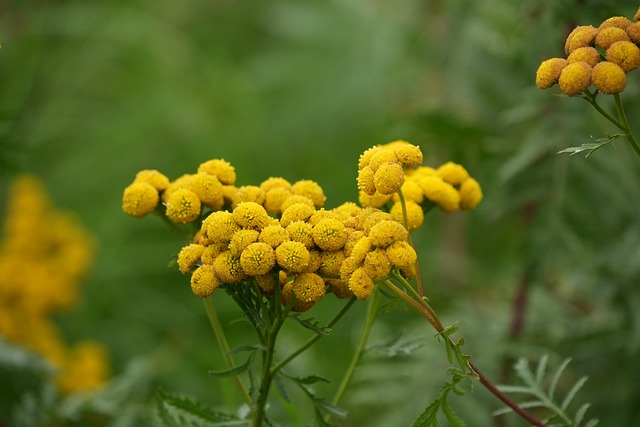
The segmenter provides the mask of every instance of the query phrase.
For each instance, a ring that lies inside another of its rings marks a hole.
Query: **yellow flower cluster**
[[[257,185],[234,186],[235,173],[222,178],[220,169],[226,164],[225,173],[234,170],[223,160],[210,160],[199,167],[197,175],[187,175],[171,183],[163,179],[165,187],[151,184],[150,179],[144,180],[157,191],[157,195],[167,206],[165,214],[171,218],[169,200],[180,192],[193,194],[193,206],[198,200],[213,211],[202,214],[198,208],[192,219],[202,218],[200,228],[192,242],[182,248],[178,255],[177,263],[182,274],[191,274],[191,289],[197,296],[208,297],[220,286],[227,287],[249,282],[255,283],[264,295],[272,295],[278,284],[283,305],[291,304],[293,311],[306,311],[330,292],[341,298],[353,297],[367,299],[373,290],[374,283],[387,277],[395,266],[408,277],[415,275],[416,252],[408,242],[408,233],[421,225],[424,217],[423,208],[433,204],[448,212],[475,207],[482,199],[481,187],[462,166],[449,162],[436,169],[421,166],[423,155],[419,147],[403,141],[396,141],[383,146],[372,147],[360,155],[358,181],[361,206],[348,202],[334,209],[323,209],[326,198],[322,187],[314,181],[303,180],[292,183],[281,177],[271,177]],[[206,203],[201,194],[190,187],[195,177],[209,173],[220,182],[223,201]],[[401,189],[406,201],[408,230],[404,225],[404,216],[398,193]],[[157,177],[156,171],[142,171],[129,188],[141,182],[140,174]],[[389,213],[379,209],[393,200]]]
[[[536,85],[541,89],[546,89],[557,83],[561,91],[569,96],[579,95],[593,85],[599,92],[607,94],[616,94],[622,92],[626,86],[626,74],[640,66],[640,8],[634,17],[635,23],[625,17],[617,16],[606,19],[598,28],[591,26],[578,26],[568,36],[565,43],[566,58],[551,58],[542,62],[536,73]]]
[[[396,220],[404,223],[403,212],[398,190],[401,190],[406,202],[407,225],[410,232],[419,228],[424,219],[424,209],[434,205],[449,213],[462,209],[467,210],[473,209],[481,202],[483,194],[479,183],[471,177],[463,166],[449,161],[436,169],[422,165],[423,154],[418,147],[403,141],[396,141],[386,145],[374,147],[365,151],[361,156],[359,163],[358,186],[360,190],[359,201],[362,206],[381,208],[392,202],[390,212]]]
[[[99,388],[107,379],[109,370],[106,352],[102,345],[91,341],[84,341],[74,346],[67,346],[51,317],[54,312],[72,307],[77,300],[80,282],[90,267],[93,255],[91,239],[79,225],[77,219],[68,213],[56,211],[42,188],[42,184],[35,176],[25,175],[13,181],[6,205],[3,239],[0,245],[0,336],[9,341],[25,347],[40,354],[57,368],[56,382],[62,392],[87,391]]]

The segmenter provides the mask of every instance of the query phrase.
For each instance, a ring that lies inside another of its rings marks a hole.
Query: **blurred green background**
[[[534,86],[535,70],[542,59],[563,55],[564,38],[576,24],[596,25],[612,15],[634,16],[638,4],[620,1],[431,1],[329,0],[321,2],[281,1],[8,1],[0,2],[0,200],[14,175],[27,171],[41,176],[58,206],[76,211],[98,242],[97,258],[78,309],[59,318],[69,341],[92,337],[109,346],[115,375],[122,373],[134,359],[150,367],[149,383],[135,398],[144,409],[158,386],[195,397],[219,410],[235,402],[230,381],[211,378],[205,372],[223,367],[201,303],[189,290],[188,279],[166,266],[184,243],[155,218],[135,220],[120,211],[121,192],[139,169],[156,168],[173,179],[211,158],[223,158],[235,165],[239,185],[256,184],[270,176],[316,180],[325,188],[328,208],[356,198],[357,156],[370,146],[402,138],[420,146],[430,167],[451,160],[463,164],[482,185],[486,199],[476,211],[448,216],[434,211],[415,237],[431,301],[449,324],[459,320],[469,354],[497,382],[517,382],[507,371],[511,358],[550,355],[556,366],[564,357],[573,357],[565,390],[583,374],[591,377],[576,400],[593,403],[589,413],[607,426],[633,426],[639,404],[640,296],[640,163],[623,139],[585,159],[555,155],[557,151],[615,131],[581,100],[559,97],[557,87],[542,92]],[[432,330],[413,313],[397,308],[382,315],[374,330],[373,345],[403,333],[405,339],[423,337],[425,346],[408,356],[367,354],[343,405],[352,412],[346,425],[408,426],[435,396],[445,376],[446,360]],[[319,373],[338,383],[355,346],[366,306],[359,303],[332,332],[291,368],[297,374]],[[490,411],[500,407],[494,397],[477,387],[473,397],[454,400],[454,406],[470,426],[519,426],[523,423],[509,416],[493,422]],[[229,328],[232,347],[254,343],[254,337],[229,299],[220,292],[214,301]],[[637,72],[632,72],[623,97],[632,126],[640,133]],[[513,303],[518,288],[528,295],[522,331],[509,333]],[[293,324],[281,340],[283,350],[305,340],[308,332]],[[339,307],[329,298],[312,311],[319,319],[328,319]],[[141,408],[135,426],[153,423]],[[304,416],[290,425],[305,425]]]

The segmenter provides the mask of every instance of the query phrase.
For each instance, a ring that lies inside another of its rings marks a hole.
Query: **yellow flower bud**
[[[323,219],[336,219],[341,220],[341,216],[337,212],[333,210],[328,210],[321,208],[312,214],[313,215],[306,221],[314,227]]]
[[[257,242],[259,234],[258,230],[248,229],[241,229],[234,233],[232,237],[228,246],[229,250],[233,256],[239,257],[246,248],[253,243]]]
[[[401,165],[397,163],[384,163],[379,166],[374,175],[374,184],[377,191],[382,194],[389,195],[398,191],[404,183],[404,171]]]
[[[394,265],[400,268],[409,268],[414,267],[417,261],[417,255],[413,247],[405,241],[396,241],[387,247],[385,251],[388,260]]]
[[[587,47],[582,47],[575,50],[567,57],[566,63],[582,62],[586,62],[592,67],[596,65],[601,59],[600,54],[597,49],[591,46],[585,46]],[[562,66],[564,67],[566,64]]]
[[[157,190],[152,185],[145,182],[135,182],[124,189],[122,200],[122,210],[129,215],[137,218],[141,218],[154,211],[159,201],[159,195]]]
[[[205,298],[211,295],[220,284],[220,280],[216,275],[213,266],[208,264],[198,267],[191,276],[191,289],[194,294],[200,297]]]
[[[214,262],[218,255],[226,251],[228,247],[227,243],[212,243],[207,246],[204,249],[201,256],[201,262],[204,264],[209,264],[213,265]]]
[[[370,148],[369,148],[362,153],[359,158],[358,167],[359,170],[367,166],[368,166],[372,156],[379,151],[383,149],[381,146],[374,146]]]
[[[357,264],[359,265],[363,263],[367,253],[371,251],[373,248],[372,238],[365,236],[358,240],[351,251],[349,258],[353,260]]]
[[[614,94],[622,92],[626,86],[626,76],[624,70],[616,64],[607,61],[603,61],[596,65],[593,69],[592,77],[594,85],[601,93],[608,94]]]
[[[370,196],[360,190],[359,195],[359,203],[364,207],[368,207],[379,208],[385,205],[392,198],[392,194],[383,194],[376,191],[374,195]]]
[[[634,19],[636,21],[640,21],[640,7],[636,13],[635,12]]]
[[[293,291],[297,299],[305,303],[315,303],[319,301],[324,297],[326,288],[324,281],[321,277],[313,273],[300,273],[293,279]]]
[[[614,16],[616,17],[611,17],[602,22],[602,23],[599,27],[600,30],[610,27],[616,27],[624,30],[633,23],[627,18],[623,16]]]
[[[319,273],[326,276],[335,276],[339,275],[342,264],[346,257],[343,250],[337,250],[333,251],[322,251],[321,256],[321,264],[318,270]]]
[[[313,228],[312,233],[313,240],[318,247],[326,251],[334,251],[342,248],[346,242],[349,236],[342,222],[336,219],[328,218],[319,221]]]
[[[365,233],[363,231],[359,230],[355,230],[349,234],[348,238],[345,244],[344,249],[345,256],[350,256],[352,252],[354,247],[361,238],[365,237]]]
[[[140,170],[136,175],[134,182],[145,182],[153,186],[156,190],[160,191],[164,191],[169,185],[170,181],[165,175],[156,170]]]
[[[291,189],[291,183],[287,180],[281,177],[271,177],[260,183],[260,187],[263,191],[267,192],[273,189],[278,188]]]
[[[271,223],[272,218],[268,214],[262,205],[255,202],[242,202],[234,209],[232,214],[235,222],[242,227],[251,228],[258,230],[262,229]]]
[[[358,299],[362,300],[366,300],[372,295],[374,288],[374,283],[363,268],[357,268],[353,273],[349,279],[348,284],[349,288]]]
[[[460,208],[464,210],[469,210],[474,208],[482,201],[483,197],[482,190],[480,184],[476,180],[472,178],[468,178],[465,182],[463,182],[459,190],[460,196]]]
[[[222,185],[215,176],[203,173],[199,173],[188,177],[190,178],[184,182],[183,186],[196,194],[200,200],[202,204],[214,210],[218,210],[222,208],[224,200],[223,197],[223,189]]]
[[[236,175],[234,167],[229,163],[222,159],[215,159],[204,162],[200,165],[198,169],[198,173],[206,173],[215,176],[222,184],[227,185],[233,185],[236,180]]]
[[[403,195],[406,201],[413,201],[419,204],[424,200],[424,195],[422,190],[415,180],[406,180],[401,189]],[[400,198],[397,193],[393,194],[392,198],[394,202],[399,202]]]
[[[405,241],[408,237],[408,232],[402,224],[394,220],[386,220],[379,222],[372,227],[368,235],[371,241],[372,245],[379,247],[387,246],[396,241]]]
[[[276,249],[276,259],[278,264],[284,269],[290,272],[295,273],[304,271],[308,265],[310,260],[310,255],[308,250],[302,242],[288,241],[279,245]]]
[[[401,163],[407,167],[413,167],[417,166],[421,164],[423,160],[423,154],[419,147],[411,144],[404,141],[400,141],[401,143],[394,150],[396,157]]]
[[[247,277],[246,273],[242,270],[239,257],[232,255],[230,251],[225,251],[216,258],[213,265],[216,275],[223,282],[231,284],[239,283]]]
[[[445,181],[453,185],[458,185],[465,181],[469,176],[467,170],[461,165],[457,164],[453,162],[447,162],[439,167],[437,170],[437,174]]]
[[[366,166],[358,171],[357,182],[357,188],[361,191],[370,196],[374,196],[376,189],[374,182],[374,177],[375,173],[372,168]]]
[[[313,203],[316,208],[322,207],[326,200],[323,189],[319,184],[314,181],[310,180],[302,180],[295,182],[291,187],[292,194],[306,197],[310,199]]]
[[[178,265],[179,269],[182,274],[187,274],[192,268],[195,264],[199,262],[205,248],[203,245],[197,244],[189,244],[181,249],[178,255],[177,260]]]
[[[287,227],[291,222],[296,221],[306,221],[315,213],[315,209],[307,204],[299,203],[294,203],[288,207],[283,211],[280,223],[283,227]]]
[[[595,39],[595,44],[605,50],[606,50],[614,43],[618,41],[631,41],[625,30],[615,27],[608,27],[599,31]]]
[[[313,201],[308,197],[301,195],[296,195],[294,194],[286,199],[283,203],[281,207],[282,212],[286,211],[286,209],[295,204],[305,204],[314,209],[316,208]]]
[[[560,88],[562,92],[569,96],[574,96],[579,94],[586,90],[591,84],[591,74],[592,68],[587,62],[575,62],[567,65],[561,72],[558,82]]]
[[[393,216],[391,214],[376,209],[372,209],[367,215],[366,213],[361,217],[359,218],[359,222],[361,225],[361,229],[368,235],[372,227],[381,221],[388,220],[393,220]]]
[[[310,259],[308,264],[306,268],[301,272],[308,273],[314,273],[321,267],[322,263],[322,254],[319,250],[309,249]]]
[[[562,70],[567,66],[567,60],[563,58],[551,58],[542,62],[539,67],[536,74],[536,84],[538,88],[545,89],[550,87],[557,83]]]
[[[252,202],[261,205],[265,202],[266,194],[261,188],[257,186],[248,185],[246,186],[242,186],[237,188],[233,196],[232,201],[232,208],[234,209],[242,203],[247,202]]]
[[[265,194],[264,206],[266,210],[270,213],[278,215],[282,213],[282,207],[284,203],[288,198],[292,196],[290,189],[283,187],[276,187],[265,191],[267,192]]]
[[[347,284],[349,280],[354,271],[361,266],[362,262],[358,262],[352,257],[346,257],[340,268],[340,279]]]
[[[362,267],[370,278],[375,282],[383,279],[390,274],[392,266],[383,248],[378,248],[373,251],[367,253]]]
[[[606,51],[606,57],[607,61],[614,63],[621,67],[625,73],[637,68],[640,64],[640,49],[633,43],[629,41],[619,41],[612,44]]]
[[[339,279],[325,279],[325,281],[329,286],[329,291],[334,294],[338,298],[343,299],[352,297],[354,295],[349,288],[347,283]]]
[[[203,228],[206,224],[207,235],[211,241],[216,243],[227,242],[230,240],[234,233],[240,230],[240,226],[234,221],[233,214],[227,211],[217,211],[210,214],[203,222]]]
[[[192,191],[184,188],[180,188],[171,193],[166,203],[166,216],[176,223],[185,223],[192,222],[200,215],[201,207],[201,203],[199,197]]]
[[[570,33],[566,40],[565,47],[565,53],[568,55],[576,49],[582,47],[592,45],[597,34],[598,34],[599,30],[592,26],[578,26]]]
[[[455,211],[459,208],[460,196],[457,190],[452,185],[445,182],[438,177],[433,176],[419,177],[418,183],[422,189],[425,195],[425,197],[434,203],[445,212],[451,213]]]
[[[635,22],[629,26],[625,30],[631,41],[635,43],[640,43],[640,22]]]
[[[278,247],[283,242],[291,240],[285,228],[280,225],[274,224],[275,225],[270,225],[261,230],[258,240],[261,242],[265,243],[274,248]]]
[[[308,310],[314,306],[316,302],[305,302],[297,299],[294,290],[294,281],[288,281],[282,288],[281,295],[281,301],[284,306],[289,306],[292,300],[296,298],[292,305],[291,310],[295,312],[303,312]]]
[[[393,148],[383,147],[372,155],[369,162],[369,166],[375,173],[380,166],[386,163],[398,163],[398,160],[396,156]]]
[[[276,257],[274,249],[267,244],[258,242],[259,243],[252,243],[245,248],[240,257],[240,264],[245,273],[251,276],[258,276],[267,274],[274,266]]]
[[[292,241],[300,242],[304,244],[307,249],[314,247],[314,242],[312,234],[313,228],[310,224],[304,221],[292,221],[286,228],[287,233]]]
[[[256,282],[259,287],[261,291],[264,295],[273,295],[274,293],[276,281],[276,276],[271,273],[260,275],[255,277]]]
[[[406,201],[407,219],[408,223],[407,226],[409,231],[413,231],[420,227],[424,221],[424,213],[422,207],[418,203],[411,201]],[[401,203],[397,202],[391,207],[390,213],[397,222],[404,224],[404,220]]]

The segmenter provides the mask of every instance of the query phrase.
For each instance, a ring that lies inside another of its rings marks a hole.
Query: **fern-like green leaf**
[[[169,427],[225,427],[246,425],[247,421],[238,418],[231,415],[212,410],[203,406],[197,402],[184,397],[169,393],[159,389],[156,396],[157,409],[159,417],[163,423]]]
[[[239,374],[248,370],[255,357],[257,348],[255,347],[251,347],[251,352],[249,356],[245,362],[233,368],[223,371],[214,371],[210,370],[208,373],[213,376],[220,378],[238,375]],[[242,350],[245,351],[246,349]]]
[[[320,326],[320,322],[314,318],[300,319],[298,315],[292,315],[291,317],[304,327],[319,335],[326,336],[331,333],[331,328],[326,325]]]
[[[561,409],[564,411],[566,410],[575,396],[585,383],[587,381],[588,377],[584,377],[580,378],[567,394],[561,405]]]

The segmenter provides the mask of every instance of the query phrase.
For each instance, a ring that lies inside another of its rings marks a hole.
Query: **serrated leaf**
[[[290,403],[290,400],[287,392],[281,377],[280,375],[276,375],[274,378],[274,383],[279,393],[286,402]]]
[[[215,377],[222,378],[237,375],[245,371],[249,368],[255,357],[256,351],[257,350],[253,349],[246,361],[242,364],[230,369],[223,371],[215,371],[209,370],[208,373]]]
[[[299,384],[310,385],[319,382],[329,383],[330,385],[331,381],[330,380],[324,377],[316,375],[308,375],[310,376],[300,377],[288,377]]]
[[[563,411],[567,409],[569,405],[575,396],[585,383],[587,381],[588,377],[583,377],[578,380],[578,381],[571,389],[568,393],[561,405],[561,408]]]
[[[163,423],[170,427],[182,427],[186,426],[199,427],[222,427],[246,425],[246,420],[242,420],[231,415],[216,411],[210,409],[202,406],[197,402],[185,397],[165,392],[159,389],[156,395],[157,408],[159,417]]]
[[[331,333],[331,329],[328,325],[319,326],[319,321],[314,318],[300,319],[298,315],[294,315],[290,317],[292,317],[300,324],[304,327],[319,335],[326,336]]]
[[[441,403],[439,399],[428,405],[425,409],[418,417],[410,427],[425,427],[433,425],[433,421],[436,417]]]
[[[541,357],[537,367],[536,370],[535,378],[536,384],[542,384],[544,377],[545,372],[548,359],[548,354],[547,356],[546,354]]]
[[[403,343],[399,343],[399,339],[402,334],[397,336],[382,344],[374,345],[367,348],[367,351],[371,351],[381,353],[389,357],[395,357],[399,355],[404,355],[408,356],[425,345],[426,341],[425,337],[420,337],[409,340]]]
[[[594,427],[599,424],[599,420],[597,419],[592,419],[583,427]]]
[[[346,419],[348,414],[348,410],[335,405],[324,399],[320,398],[314,398],[314,405],[323,412],[330,414],[334,418],[342,420]]]
[[[447,419],[452,427],[466,427],[466,425],[453,411],[448,402],[448,401],[444,400],[442,404],[442,409]]]
[[[608,135],[607,137],[599,138],[595,140],[597,142],[582,144],[579,146],[569,147],[559,151],[555,154],[568,154],[572,156],[579,153],[586,152],[585,157],[586,159],[597,150],[608,144],[616,139],[624,136],[624,134],[616,134],[612,135]]]

